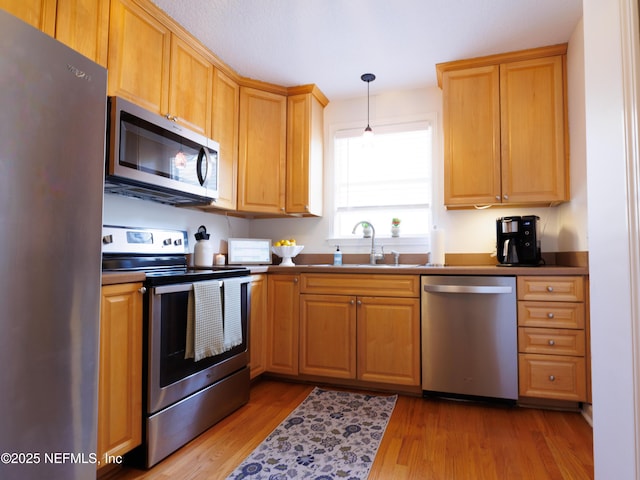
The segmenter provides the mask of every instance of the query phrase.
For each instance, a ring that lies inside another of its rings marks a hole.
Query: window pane
[[[369,139],[363,138],[361,130],[338,132],[335,139],[335,167],[336,175],[334,235],[338,237],[351,237],[353,227],[357,221],[368,220],[377,228],[376,235],[389,236],[392,217],[399,217],[402,221],[401,227],[403,235],[428,234],[430,219],[431,183],[431,129],[426,121],[402,125],[395,125],[386,128],[378,126],[373,137]]]

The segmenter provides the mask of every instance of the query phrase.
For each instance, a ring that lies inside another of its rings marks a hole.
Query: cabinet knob
[[[139,293],[144,294],[145,294],[147,290],[146,287],[143,286],[138,289]]]
[[[349,303],[352,305],[356,304],[355,303],[355,302],[352,298]]]
[[[361,300],[357,300],[357,305],[362,305],[362,301]]]
[[[294,283],[298,283],[299,280],[298,277],[294,277],[293,282]]]
[[[550,375],[549,378],[549,379],[551,382],[555,381],[555,377],[554,375]]]
[[[555,317],[554,313],[550,312],[548,313],[547,314],[547,318],[552,319]]]
[[[548,340],[548,344],[551,346],[554,346],[555,345],[555,341],[553,339],[549,339],[551,340]]]
[[[498,195],[496,195],[495,198],[498,202],[499,201],[501,200],[501,197]]]
[[[509,197],[506,193],[504,196],[503,194],[503,199],[506,201],[510,200],[509,199]]]
[[[553,292],[554,290],[553,286],[547,286],[546,289],[549,292]]]

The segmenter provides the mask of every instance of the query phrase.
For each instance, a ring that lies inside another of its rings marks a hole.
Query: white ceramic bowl
[[[293,246],[281,246],[277,247],[272,245],[272,252],[278,256],[282,258],[282,263],[281,261],[280,266],[293,266],[294,264],[292,258],[299,254],[303,250],[304,246],[302,245],[297,245]]]

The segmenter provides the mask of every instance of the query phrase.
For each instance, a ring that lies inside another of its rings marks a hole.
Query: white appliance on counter
[[[0,9],[0,70],[2,77],[0,121],[0,350],[0,413],[0,478],[7,480],[51,479],[76,480],[95,478],[97,441],[97,399],[101,270],[100,242],[105,152],[107,72],[104,68]],[[49,456],[59,453],[67,455],[68,461],[53,462]]]

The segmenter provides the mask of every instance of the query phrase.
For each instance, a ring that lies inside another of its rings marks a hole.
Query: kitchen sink
[[[299,266],[316,267],[325,267],[348,268],[412,268],[424,266],[419,264],[397,264],[399,265],[391,264],[345,264],[341,265],[325,264],[311,264],[307,265],[301,265]]]

